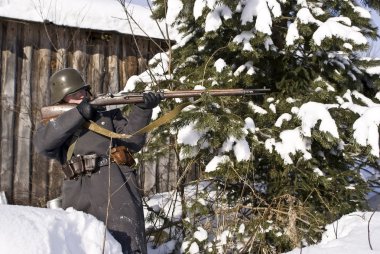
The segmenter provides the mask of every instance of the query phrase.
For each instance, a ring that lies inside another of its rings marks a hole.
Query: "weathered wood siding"
[[[33,133],[40,120],[39,108],[49,104],[50,98],[50,93],[47,85],[50,75],[56,71],[65,67],[74,67],[82,73],[87,83],[91,84],[94,93],[116,92],[123,88],[129,77],[140,73],[146,69],[146,61],[165,47],[165,42],[158,40],[154,42],[147,38],[134,38],[130,36],[111,32],[107,33],[75,28],[61,27],[50,24],[43,24],[0,19],[0,58],[1,112],[0,116],[1,128],[0,160],[1,164],[0,173],[0,191],[5,191],[8,201],[14,204],[44,206],[48,200],[59,196],[63,175],[57,163],[47,159],[35,152],[32,143]],[[147,182],[148,191],[154,185],[161,186],[167,184],[167,178],[175,173],[167,173],[167,167],[160,169],[155,165],[153,174],[150,169],[145,172],[141,173],[141,183]],[[164,182],[158,183],[158,179],[164,174]]]

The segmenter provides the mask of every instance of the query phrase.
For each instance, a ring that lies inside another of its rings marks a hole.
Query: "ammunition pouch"
[[[73,156],[71,160],[66,162],[62,167],[62,169],[67,178],[70,179],[76,178],[77,176],[86,174],[90,174],[94,172],[96,168],[97,164],[96,162],[98,157],[96,154],[92,154],[88,155],[79,155],[74,157]]]
[[[109,165],[109,160],[108,156],[99,156],[95,154],[91,154],[89,155],[79,155],[74,157],[73,156],[71,160],[66,162],[62,167],[62,169],[67,179],[76,179],[82,175],[90,175],[98,171],[101,167]],[[119,146],[111,149],[111,153],[110,157],[111,159],[111,163],[115,163],[119,165],[125,165],[131,167],[136,164],[131,153],[129,151],[125,146]]]

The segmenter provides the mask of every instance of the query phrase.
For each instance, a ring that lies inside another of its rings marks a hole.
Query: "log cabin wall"
[[[124,87],[129,77],[143,72],[146,68],[145,64],[151,57],[165,48],[166,43],[161,40],[155,40],[112,32],[106,32],[58,26],[53,24],[47,24],[19,21],[0,18],[0,57],[1,113],[0,117],[1,127],[0,160],[1,164],[0,173],[0,191],[5,191],[8,203],[22,205],[45,206],[47,201],[59,196],[63,177],[62,173],[58,164],[34,152],[32,141],[33,133],[40,120],[40,108],[49,104],[50,94],[47,84],[51,74],[60,69],[67,67],[74,67],[81,72],[87,83],[91,85],[94,93],[101,93],[116,92]],[[160,169],[154,168],[153,178],[145,173],[140,174],[142,183],[148,178],[149,190],[162,175],[167,175],[165,167],[160,174]],[[156,183],[160,186],[164,183]]]

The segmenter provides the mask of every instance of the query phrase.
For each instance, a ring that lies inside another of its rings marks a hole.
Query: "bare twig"
[[[214,51],[207,61],[204,68],[203,72],[202,81],[202,85],[204,85],[204,79],[206,74],[206,70],[209,63],[215,54],[219,51],[228,47],[228,42],[227,45],[219,48]]]
[[[335,237],[337,237],[334,239],[338,239],[338,230],[339,222],[337,219],[336,223],[336,227],[335,228],[335,224],[333,224]]]
[[[109,163],[108,166],[108,192],[106,213],[105,224],[105,230],[103,240],[102,253],[104,254],[105,252],[105,245],[106,237],[108,222],[109,214],[109,210],[111,202],[111,163]],[[111,150],[113,141],[112,136],[110,139],[108,157],[108,161],[111,161],[110,154],[111,156]]]
[[[40,17],[44,22],[43,23],[44,29],[49,41],[53,48],[56,52],[59,52],[59,47],[60,47],[59,43],[55,44],[48,29],[47,24],[50,21],[44,16],[43,12],[43,8],[41,0],[38,1],[38,7],[35,2],[34,4],[33,2],[34,8],[38,13],[39,13]],[[74,39],[79,32],[80,32],[80,28],[77,28],[69,41],[69,42],[66,49],[70,48],[74,43]],[[84,14],[79,21],[77,25],[80,27],[80,25],[84,20],[86,16],[86,14]],[[84,6],[80,11],[78,14],[79,15],[85,11],[86,6]],[[52,7],[53,9],[52,2],[50,2],[48,7],[49,13],[51,9]],[[60,12],[57,9],[57,5],[55,9],[56,10],[53,10],[55,15]],[[57,40],[59,40],[58,37],[59,37],[57,34]],[[64,41],[67,38],[63,38]],[[60,64],[64,65],[64,62]]]
[[[145,58],[144,57],[138,45],[138,43],[136,37],[137,37],[134,33],[133,27],[132,26],[132,22],[138,26],[139,28],[146,36],[148,38],[159,48],[162,50],[160,51],[164,51],[161,47],[161,46],[156,43],[141,27],[138,23],[133,17],[130,13],[125,5],[125,1],[121,0],[118,0],[121,5],[123,8],[126,15],[128,24],[130,28],[135,45],[138,52],[138,54],[141,58]],[[153,73],[152,72],[148,66],[147,70],[149,73],[149,75],[155,83],[158,83]]]
[[[371,245],[370,230],[370,223],[372,218],[376,212],[377,211],[373,211],[373,212],[370,217],[368,223],[367,231],[368,233],[368,242],[371,250],[373,250],[372,243]]]

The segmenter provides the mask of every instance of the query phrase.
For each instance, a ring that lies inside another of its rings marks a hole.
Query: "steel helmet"
[[[51,103],[54,104],[61,102],[65,96],[69,94],[74,93],[79,90],[84,88],[89,89],[90,87],[85,82],[80,73],[76,69],[70,68],[66,68],[56,72],[50,77],[48,85],[49,85],[51,93]]]

